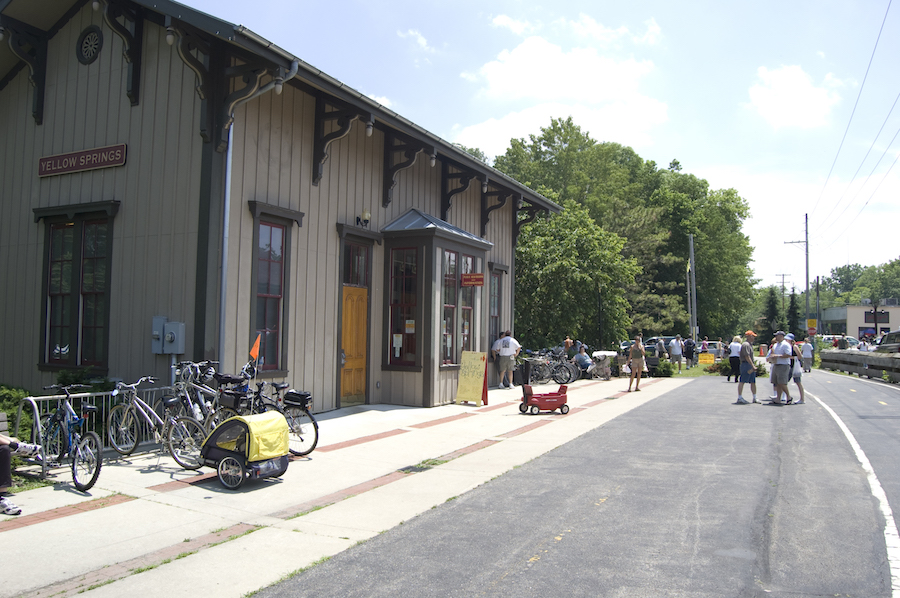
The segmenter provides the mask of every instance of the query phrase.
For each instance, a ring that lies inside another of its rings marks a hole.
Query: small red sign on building
[[[45,157],[39,159],[38,177],[43,177],[84,171],[124,165],[126,160],[126,143],[116,145]]]
[[[484,273],[462,273],[461,284],[463,287],[476,286],[484,286]]]

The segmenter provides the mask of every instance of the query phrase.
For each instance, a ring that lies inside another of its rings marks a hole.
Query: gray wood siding
[[[0,147],[0,155],[4,176],[0,186],[4,216],[0,231],[0,267],[7,283],[0,292],[0,302],[15,309],[15,317],[0,319],[0,332],[22,343],[15,356],[0,363],[0,381],[16,378],[32,390],[55,380],[55,373],[38,373],[45,223],[34,223],[32,208],[113,200],[122,202],[114,223],[113,253],[110,278],[109,376],[131,380],[148,373],[168,379],[168,359],[150,355],[150,321],[155,314],[190,323],[193,312],[200,148],[198,129],[199,102],[194,91],[194,77],[164,40],[164,31],[146,22],[143,72],[139,107],[132,107],[125,93],[127,66],[122,56],[122,42],[103,22],[88,4],[49,42],[44,120],[38,127],[31,117],[32,89],[24,69],[0,94],[0,125],[13,141]],[[39,157],[126,142],[127,162],[126,166],[43,178],[36,176]],[[101,26],[105,42],[97,61],[87,66],[78,62],[74,49],[80,32],[90,24]]]

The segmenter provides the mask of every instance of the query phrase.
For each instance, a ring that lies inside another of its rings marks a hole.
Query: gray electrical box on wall
[[[168,322],[164,324],[163,352],[167,354],[185,354],[185,324],[182,322]]]
[[[167,318],[163,316],[154,316],[152,319],[151,346],[151,352],[154,354],[164,354],[164,343],[163,339],[165,331],[164,332],[164,327],[167,321]]]

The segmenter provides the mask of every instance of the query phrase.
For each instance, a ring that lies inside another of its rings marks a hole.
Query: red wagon
[[[553,411],[558,408],[562,414],[568,413],[569,409],[567,402],[567,385],[561,385],[556,393],[534,394],[531,385],[523,385],[523,400],[519,407],[520,412],[525,413],[537,414],[542,411]]]

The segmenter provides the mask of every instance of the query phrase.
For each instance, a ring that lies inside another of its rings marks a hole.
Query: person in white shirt
[[[684,345],[680,335],[677,335],[669,344],[669,349],[670,361],[674,363],[678,362],[679,374],[682,370],[682,358],[684,351]]]
[[[730,372],[728,379],[729,383],[732,374],[735,378],[735,383],[739,383],[740,371],[740,353],[742,345],[741,338],[738,336],[734,336],[732,342],[728,345]]]
[[[808,338],[807,341],[803,343],[802,347],[801,347],[803,367],[804,372],[811,372],[811,367],[813,363],[814,351],[814,347]]]
[[[515,367],[515,358],[519,353],[521,349],[521,345],[511,335],[511,331],[507,330],[504,334],[494,345],[492,349],[498,362],[498,367],[500,374],[500,388],[512,389],[513,385],[512,374]]]
[[[775,333],[775,338],[777,343],[773,348],[771,357],[774,361],[771,373],[776,392],[776,397],[771,403],[778,405],[787,404],[791,404],[792,400],[788,386],[791,379],[791,360],[793,352],[793,348],[791,344],[785,340],[785,333],[780,330]],[[783,394],[786,398],[785,404],[781,402],[780,396]]]

